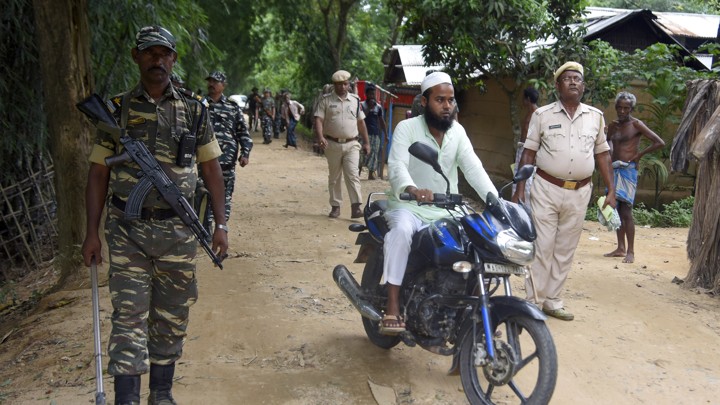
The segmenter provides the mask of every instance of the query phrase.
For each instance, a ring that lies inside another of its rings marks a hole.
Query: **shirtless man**
[[[620,92],[616,97],[615,109],[618,119],[609,124],[607,137],[611,150],[613,164],[618,212],[621,220],[621,225],[617,232],[618,247],[613,251],[603,255],[607,257],[624,257],[623,263],[634,263],[634,243],[635,227],[632,212],[632,208],[637,185],[638,165],[642,156],[664,147],[665,142],[639,119],[631,116],[636,104],[636,98],[633,94],[626,92]],[[644,135],[651,143],[648,147],[639,152],[640,141]]]

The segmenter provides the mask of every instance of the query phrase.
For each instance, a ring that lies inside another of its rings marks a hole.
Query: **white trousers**
[[[394,210],[386,211],[384,215],[390,229],[384,239],[384,252],[383,277],[380,284],[389,283],[393,285],[401,285],[406,269],[413,236],[416,232],[428,226],[410,211],[403,209],[396,209]]]
[[[537,175],[533,182],[530,198],[531,208],[535,222],[537,234],[535,245],[536,256],[531,268],[535,284],[538,300],[537,304],[549,310],[564,308],[564,303],[560,297],[564,284],[571,269],[573,259],[582,231],[586,210],[592,191],[592,182],[577,190],[568,190],[552,184]],[[532,286],[528,280],[526,284],[526,289],[528,300],[534,301]]]
[[[327,159],[329,171],[328,182],[328,187],[330,196],[329,201],[331,206],[340,207],[343,200],[341,178],[344,177],[350,200],[352,204],[361,203],[361,189],[359,173],[360,152],[361,148],[359,141],[354,141],[343,143],[339,143],[328,140],[328,144],[324,152]]]

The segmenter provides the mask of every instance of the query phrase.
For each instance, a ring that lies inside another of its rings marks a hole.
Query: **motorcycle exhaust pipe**
[[[370,303],[361,297],[360,286],[349,271],[344,265],[337,265],[333,271],[333,277],[337,285],[353,305],[360,313],[364,317],[376,322],[382,321],[382,316],[378,310]]]

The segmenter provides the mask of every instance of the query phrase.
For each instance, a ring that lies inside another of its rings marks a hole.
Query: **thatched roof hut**
[[[686,171],[692,158],[698,161],[693,218],[689,231],[687,243],[687,250],[691,265],[683,286],[690,288],[701,288],[715,294],[720,294],[720,238],[720,165],[720,80],[696,80],[688,83],[688,95],[683,109],[684,113],[671,149],[671,167],[673,171]]]

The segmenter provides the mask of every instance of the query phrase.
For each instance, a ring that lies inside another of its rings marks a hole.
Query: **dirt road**
[[[256,141],[250,165],[239,169],[231,222],[231,255],[223,272],[211,267],[206,256],[198,258],[199,302],[193,307],[185,353],[177,368],[175,395],[181,404],[289,404],[293,405],[376,404],[465,404],[459,377],[445,376],[451,359],[401,345],[387,352],[371,345],[364,335],[360,318],[332,281],[332,267],[343,262],[359,277],[362,267],[353,263],[355,234],[349,233],[349,203],[342,207],[341,219],[328,219],[326,160],[303,150],[285,149],[277,140],[268,146]],[[567,286],[566,305],[576,316],[575,322],[548,321],[559,352],[559,377],[552,404],[720,404],[720,300],[680,288],[670,280],[687,274],[685,247],[687,229],[638,229],[635,264],[601,256],[614,248],[615,235],[588,221]],[[0,404],[91,404],[95,388],[89,288],[58,292],[42,300],[40,308],[17,325],[0,324]],[[110,305],[106,286],[101,295],[102,336],[108,338]],[[363,180],[363,193],[385,190],[387,182]],[[111,377],[104,378],[109,400],[113,398]],[[143,382],[143,402],[147,394],[146,378]],[[371,384],[381,389],[373,396]]]

